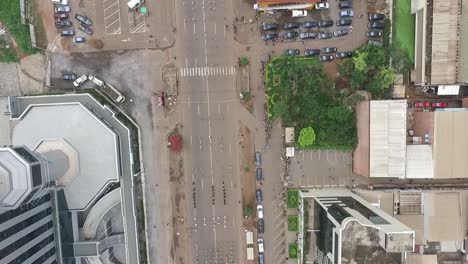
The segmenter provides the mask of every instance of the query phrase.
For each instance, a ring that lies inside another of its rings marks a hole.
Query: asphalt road
[[[189,198],[187,202],[187,213],[192,229],[191,240],[193,263],[241,263],[239,251],[241,211],[238,169],[237,132],[237,112],[240,106],[236,97],[235,84],[235,59],[230,51],[233,45],[231,32],[225,26],[232,23],[232,10],[231,1],[223,0],[204,0],[200,1],[182,0],[176,3],[176,21],[177,29],[175,50],[176,64],[179,70],[179,84],[180,98],[183,102],[179,107],[183,108],[182,118],[184,142],[184,164],[186,181],[194,184],[187,184],[186,197],[194,197],[195,201]]]

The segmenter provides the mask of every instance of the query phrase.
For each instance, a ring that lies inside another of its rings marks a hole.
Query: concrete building
[[[378,208],[347,189],[312,189],[300,191],[301,204],[300,209],[300,215],[299,246],[301,250],[301,256],[299,263],[303,262],[305,252],[313,251],[316,247],[315,257],[319,263],[332,263],[336,264],[347,263],[351,260],[361,263],[365,260],[369,263],[395,263],[387,260],[394,260],[398,261],[402,259],[402,252],[413,252],[415,244],[415,232],[410,228]],[[303,247],[306,245],[314,245],[312,249]],[[304,243],[304,239],[310,239],[309,243]]]
[[[108,263],[139,263],[139,250],[133,187],[133,156],[131,148],[132,132],[116,113],[87,94],[78,95],[23,97],[10,97],[7,112],[10,119],[9,123],[1,122],[1,131],[8,131],[9,135],[2,144],[13,146],[0,148],[0,235],[3,239],[0,243],[0,263],[91,263],[95,264]]]

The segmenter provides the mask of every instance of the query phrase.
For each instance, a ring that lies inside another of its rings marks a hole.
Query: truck
[[[254,247],[253,242],[254,244],[254,239],[253,232],[251,231],[247,231],[246,229],[246,235],[247,253],[247,260],[253,260],[254,258]]]
[[[108,95],[111,99],[117,103],[122,103],[124,102],[126,98],[114,87],[110,84],[105,82],[103,86],[100,86],[100,87],[106,95]]]

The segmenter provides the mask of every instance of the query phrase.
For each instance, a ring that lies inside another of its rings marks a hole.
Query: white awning
[[[437,95],[458,95],[459,93],[460,86],[458,85],[439,85],[438,88]]]

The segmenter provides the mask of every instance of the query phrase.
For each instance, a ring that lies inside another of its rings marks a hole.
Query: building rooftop
[[[79,172],[64,188],[68,208],[72,210],[84,210],[94,201],[110,182],[118,182],[120,177],[118,154],[118,137],[116,133],[100,120],[88,109],[79,103],[71,103],[67,104],[41,105],[32,106],[19,117],[12,132],[12,144],[17,145],[24,145],[31,149],[35,149],[45,139],[62,139],[69,143],[79,154]]]
[[[460,57],[459,61],[464,62],[459,64],[459,69],[458,74],[459,72],[458,82],[468,82],[468,63],[466,63],[468,60],[468,1],[461,1],[461,9],[460,35],[460,44],[459,51]]]
[[[442,192],[440,193],[425,193],[424,198],[424,214],[425,220],[428,223],[426,227],[428,230],[425,232],[427,241],[462,241],[464,237],[463,233],[460,200],[460,192]]]
[[[406,259],[406,264],[438,264],[437,257],[437,255],[408,255]]]

